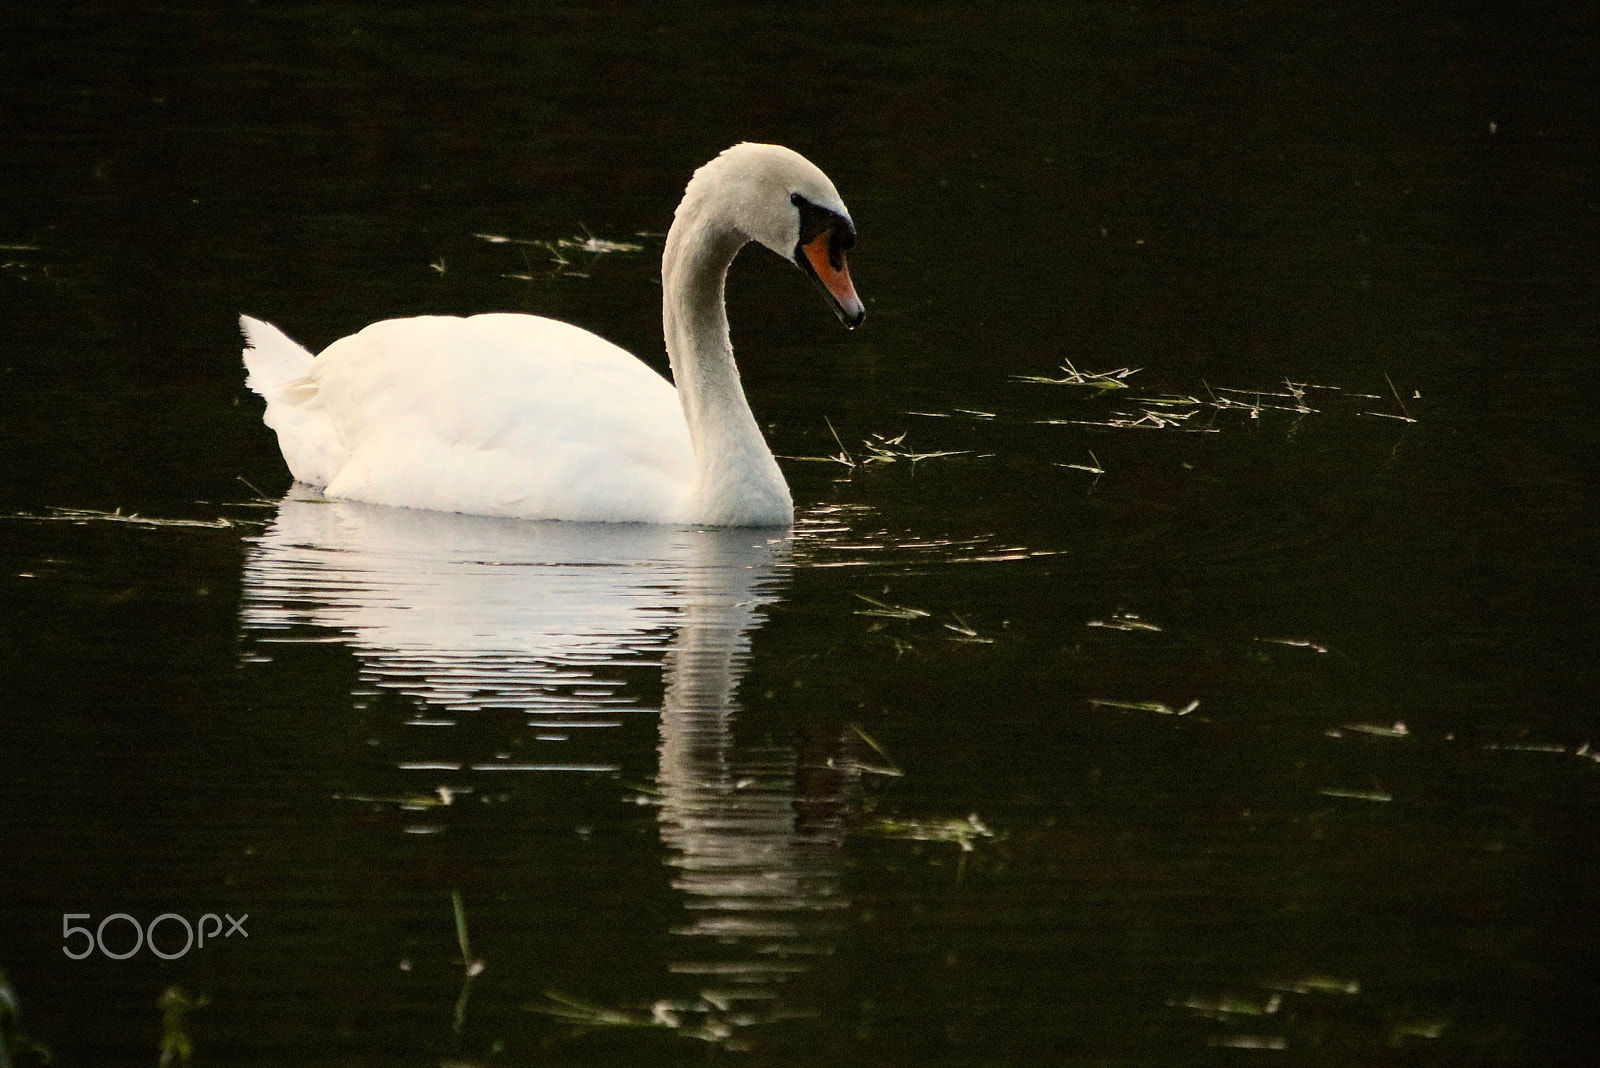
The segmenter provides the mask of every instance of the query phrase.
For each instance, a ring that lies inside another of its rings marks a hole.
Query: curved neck
[[[750,410],[733,357],[724,302],[726,275],[733,258],[749,238],[721,219],[713,194],[698,183],[692,183],[667,235],[662,266],[664,336],[670,363],[696,459],[697,481],[691,510],[694,521],[732,525],[786,525],[792,521],[793,510],[788,488]]]

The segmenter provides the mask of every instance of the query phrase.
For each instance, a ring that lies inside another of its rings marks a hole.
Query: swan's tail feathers
[[[247,343],[242,356],[248,373],[247,386],[267,401],[262,421],[276,432],[284,459],[296,481],[325,488],[346,460],[339,433],[320,402],[317,383],[311,376],[313,355],[270,324],[241,315],[241,327]]]
[[[304,399],[309,391],[314,393],[316,387],[307,379],[314,356],[271,324],[242,315],[239,322],[247,343],[242,355],[247,371],[247,386],[268,401],[281,401],[294,405]]]

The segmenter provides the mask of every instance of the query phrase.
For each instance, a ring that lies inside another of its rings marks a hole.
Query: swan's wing
[[[693,485],[693,459],[684,419],[673,386],[626,351],[572,325],[527,315],[493,314],[468,318],[428,317],[380,322],[331,345],[315,362],[310,377],[346,451],[347,461],[328,485],[329,494],[411,507],[540,518],[661,521],[675,519]]]

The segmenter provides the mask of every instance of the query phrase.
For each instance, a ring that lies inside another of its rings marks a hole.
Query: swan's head
[[[745,236],[795,264],[818,284],[845,326],[853,328],[861,322],[866,312],[849,276],[845,254],[855,243],[855,227],[833,183],[821,170],[793,150],[775,145],[742,143],[728,149],[696,172],[689,191],[701,182],[713,188],[735,227]]]

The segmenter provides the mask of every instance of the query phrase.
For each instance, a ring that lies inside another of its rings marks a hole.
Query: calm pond
[[[1600,22],[1577,2],[1495,16],[1433,4],[696,5],[261,3],[84,4],[14,0],[0,24],[0,1064],[229,1065],[1575,1065],[1592,1063],[1600,961],[1600,507],[1594,401],[1600,394]],[[660,254],[672,211],[693,168],[741,139],[789,144],[829,172],[860,228],[850,265],[868,317],[846,332],[797,271],[753,247],[732,268],[728,311],[748,396],[795,493],[793,532],[517,522],[334,502],[293,484],[240,365],[239,313],[271,321],[314,351],[378,318],[527,310],[586,326],[662,369]]]

